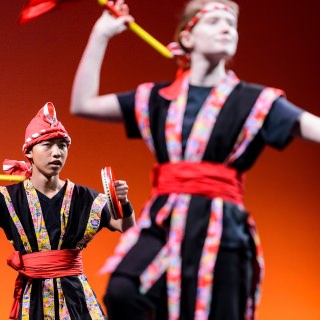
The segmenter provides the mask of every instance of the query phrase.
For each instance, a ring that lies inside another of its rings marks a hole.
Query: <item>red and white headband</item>
[[[237,14],[232,7],[226,5],[222,3],[214,2],[213,3],[209,3],[204,6],[201,10],[197,12],[193,18],[189,20],[189,21],[183,30],[184,31],[190,31],[199,21],[203,16],[204,14],[217,10],[223,10],[229,12],[236,17],[237,17]]]

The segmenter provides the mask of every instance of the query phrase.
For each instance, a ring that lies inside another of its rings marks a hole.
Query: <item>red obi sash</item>
[[[219,163],[203,162],[191,162],[181,161],[183,162],[158,164],[153,169],[152,183],[154,191],[158,194],[183,193],[206,196],[210,198],[215,198],[219,197],[227,201],[239,204],[243,204],[243,174],[239,173],[237,170]]]
[[[68,249],[64,250],[53,250],[30,253],[25,255],[21,255],[20,252],[16,251],[7,259],[7,264],[20,273],[15,281],[14,300],[10,314],[10,319],[18,319],[20,306],[20,302],[22,295],[22,287],[24,278],[39,279],[46,279],[63,277],[68,276],[75,276],[83,274],[82,255],[82,251],[75,249]]]

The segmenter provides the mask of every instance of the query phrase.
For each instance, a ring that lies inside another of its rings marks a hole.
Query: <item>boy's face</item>
[[[54,176],[59,174],[63,167],[67,158],[68,152],[68,146],[65,139],[61,138],[57,138],[43,141],[33,146],[26,154],[27,158],[29,159],[32,164],[33,175],[38,172],[46,176]]]

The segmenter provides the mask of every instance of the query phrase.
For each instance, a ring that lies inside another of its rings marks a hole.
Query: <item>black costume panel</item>
[[[243,320],[247,296],[252,294],[251,287],[253,275],[253,261],[255,257],[253,240],[248,229],[248,214],[244,208],[230,202],[224,201],[223,206],[223,226],[219,252],[214,270],[213,298],[211,304],[211,311],[209,319]],[[212,199],[202,196],[192,195],[187,212],[187,219],[181,251],[182,261],[180,315],[181,319],[193,319],[195,307],[195,299],[197,292],[197,275],[201,253],[207,234]],[[214,163],[224,163],[232,151],[245,123],[251,112],[264,87],[240,81],[235,87],[227,98],[217,118],[205,149],[202,160]],[[115,283],[122,283],[126,277],[130,283],[139,286],[139,277],[167,241],[170,228],[170,215],[164,224],[160,227],[156,222],[156,217],[168,199],[168,196],[160,195],[153,202],[149,212],[151,220],[151,226],[141,231],[139,239],[122,260],[114,272],[106,299],[107,304],[112,309],[112,298],[115,293]],[[292,131],[302,110],[288,102],[285,98],[281,97],[275,100],[261,127],[243,153],[230,164],[234,168],[240,173],[244,172],[250,168],[267,145],[280,149],[285,148],[292,139]],[[164,98],[159,92],[167,83],[153,85],[148,103],[150,127],[157,162],[161,164],[169,161],[166,137],[166,121],[171,101]],[[184,153],[192,128],[197,120],[197,116],[212,89],[189,85],[186,107],[181,130],[182,160],[184,160]],[[135,110],[136,106],[136,90],[118,95],[118,99],[121,107],[128,137],[135,138],[141,138],[140,130],[137,122]],[[140,304],[153,305],[151,293],[158,286],[157,294],[163,299],[163,289],[165,285],[165,277],[161,277],[156,284],[144,297],[139,296]],[[158,309],[155,314],[159,316],[162,312]],[[140,319],[146,319],[141,312]],[[229,294],[237,291],[237,295]],[[111,319],[121,319],[116,317]]]
[[[36,233],[35,224],[43,219],[45,228],[49,238],[51,250],[70,249],[83,249],[103,227],[107,228],[111,217],[105,201],[101,201],[103,208],[96,202],[98,197],[104,199],[104,195],[84,186],[76,184],[73,189],[68,215],[68,221],[62,243],[59,249],[59,242],[62,228],[62,220],[67,216],[62,217],[61,210],[66,194],[66,188],[70,183],[69,179],[60,191],[54,197],[49,198],[40,192],[34,189],[38,198],[38,205],[42,209],[39,215],[31,214],[23,181],[6,187],[16,214],[24,230],[31,248],[31,252],[39,252],[38,243],[43,236]],[[68,312],[64,319],[79,320],[97,319],[95,315],[101,317],[98,319],[104,319],[103,312],[96,299],[88,296],[94,294],[87,281],[85,275],[79,276],[69,276],[60,278],[62,293],[64,297]],[[16,218],[8,210],[4,195],[0,192],[0,226],[4,230],[9,241],[13,243],[14,249],[26,255],[26,247],[22,240],[20,231],[17,227]],[[23,311],[28,313],[28,319],[44,319],[44,303],[43,286],[45,280],[33,279],[29,284],[25,283],[23,290],[30,286],[30,302],[22,302],[30,306],[20,310],[20,319]],[[53,282],[54,290],[54,309],[55,319],[60,319],[62,314],[59,310],[59,292],[56,278]],[[91,233],[88,237],[89,228]]]

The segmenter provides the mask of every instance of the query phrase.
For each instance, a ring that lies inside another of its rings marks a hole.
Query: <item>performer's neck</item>
[[[34,172],[30,178],[31,182],[35,188],[36,189],[48,197],[48,198],[52,198],[53,196],[59,192],[59,191],[63,186],[65,182],[59,178],[59,175],[49,176],[49,177],[39,174],[34,174]]]
[[[202,58],[203,59],[193,59],[190,70],[191,70],[190,75],[190,84],[198,86],[211,87],[216,86],[219,81],[226,76],[225,63],[224,59],[217,62],[207,60]]]

